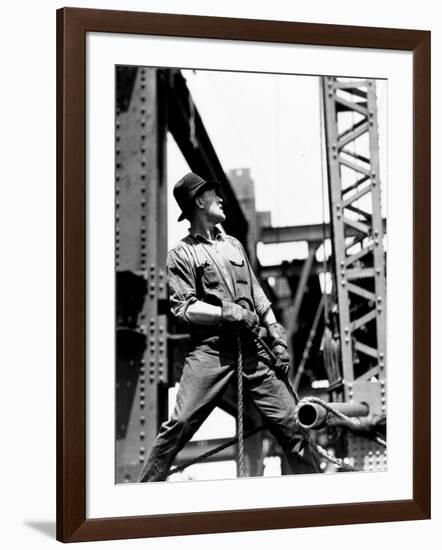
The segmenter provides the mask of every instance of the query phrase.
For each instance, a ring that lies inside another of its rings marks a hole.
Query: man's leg
[[[153,481],[164,481],[176,455],[191,438],[216,405],[216,398],[222,393],[234,371],[230,364],[222,364],[217,353],[207,347],[201,347],[191,352],[186,358],[173,412],[170,418],[162,425],[139,477],[138,481],[142,482]]]
[[[246,359],[244,372],[246,380],[246,387],[254,402],[269,425],[270,429],[280,444],[284,451],[293,473],[316,473],[320,472],[316,459],[306,442],[302,437],[295,421],[295,403],[285,383],[276,376],[274,371],[270,369],[267,357],[261,353],[257,355],[250,356]]]

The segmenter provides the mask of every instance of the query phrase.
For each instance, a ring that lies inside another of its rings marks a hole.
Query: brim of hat
[[[202,192],[207,189],[216,188],[220,186],[220,182],[212,180],[211,180],[203,182],[199,187],[196,188],[194,193],[192,194],[192,198],[193,198]],[[178,218],[177,221],[180,222],[186,219],[186,215],[183,211]]]
[[[198,194],[207,189],[215,188],[219,187],[220,183],[220,182],[212,180],[209,180],[204,182],[194,191],[193,196],[194,197]]]

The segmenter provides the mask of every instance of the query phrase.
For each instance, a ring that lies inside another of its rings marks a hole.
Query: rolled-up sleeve
[[[271,307],[271,303],[268,299],[263,290],[251,268],[250,269],[252,284],[252,292],[254,300],[256,313],[262,319],[267,313]]]
[[[169,289],[169,301],[172,314],[180,321],[186,323],[190,323],[186,315],[187,308],[193,303],[197,301],[196,290],[195,274],[193,269],[186,258],[180,255],[175,249],[168,253],[167,262],[167,273]]]

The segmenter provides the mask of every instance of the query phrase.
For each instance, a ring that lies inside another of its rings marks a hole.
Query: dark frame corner
[[[57,12],[57,540],[68,542],[209,533],[422,519],[430,518],[430,192],[430,31],[345,26],[116,11],[63,8]],[[404,501],[377,502],[336,505],[166,515],[86,519],[86,467],[85,361],[86,279],[85,171],[86,151],[85,122],[85,39],[87,31],[210,38],[403,50],[413,54],[414,179],[413,190],[413,292],[414,338],[413,373],[414,416],[413,423],[413,499]]]

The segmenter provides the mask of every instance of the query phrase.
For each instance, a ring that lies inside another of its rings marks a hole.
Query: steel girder
[[[167,337],[167,317],[159,305],[167,299],[166,275],[164,269],[167,250],[167,190],[165,157],[164,94],[156,69],[140,68],[134,71],[134,79],[126,102],[121,96],[117,102],[116,124],[116,183],[115,187],[116,231],[115,246],[117,301],[117,410],[116,429],[117,433],[116,452],[117,482],[134,480],[157,433],[160,422],[168,415],[162,406],[161,391],[165,391],[168,380]],[[121,80],[131,72],[117,67],[117,91]]]
[[[261,227],[259,233],[258,240],[265,244],[281,243],[302,241],[315,242],[321,242],[325,239],[330,239],[331,230],[329,224],[311,224],[309,225],[303,225],[283,227]],[[360,231],[356,228],[349,226],[347,229],[347,235],[355,237],[360,235]],[[386,221],[384,218],[383,223],[383,230],[385,233],[386,227]]]

